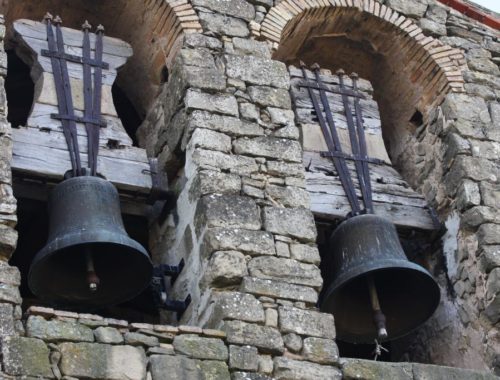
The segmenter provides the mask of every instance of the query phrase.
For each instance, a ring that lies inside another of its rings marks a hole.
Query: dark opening
[[[416,110],[410,119],[410,123],[414,125],[416,127],[418,127],[423,124],[423,114],[418,110]]]
[[[19,234],[17,249],[10,260],[10,264],[19,268],[22,279],[20,290],[23,301],[23,310],[32,305],[40,305],[61,309],[59,305],[48,304],[41,301],[32,293],[28,286],[28,274],[31,263],[36,254],[46,245],[48,233],[48,220],[47,203],[43,201],[24,198],[16,196],[18,204],[18,223],[16,228]],[[147,289],[135,298],[122,304],[97,310],[93,309],[85,312],[97,313],[102,316],[120,319],[125,319],[131,322],[159,323],[159,317],[158,310],[153,301],[153,297],[150,289]],[[143,217],[128,215],[122,215],[125,227],[130,237],[148,249],[148,229],[147,220]],[[118,261],[116,266],[119,271],[120,264]],[[81,312],[83,310],[74,310]]]
[[[128,135],[132,138],[134,146],[138,146],[136,135],[136,131],[141,124],[143,120],[140,116],[133,104],[129,99],[123,90],[115,83],[112,87],[113,102],[118,115]]]
[[[34,84],[30,76],[30,67],[23,62],[15,53],[14,50],[7,50],[7,64],[8,68],[7,75],[5,82],[5,87],[8,105],[8,112],[7,119],[11,124],[15,128],[26,125],[26,124],[33,101],[34,93]]]

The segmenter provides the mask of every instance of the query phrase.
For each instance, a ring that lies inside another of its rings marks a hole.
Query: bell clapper
[[[377,332],[378,338],[383,339],[387,338],[388,335],[386,327],[386,319],[384,315],[381,310],[378,296],[376,288],[374,282],[373,278],[371,275],[367,277],[368,288],[369,288],[370,299],[373,311],[373,316],[375,324],[377,328]]]
[[[85,253],[86,262],[87,270],[87,281],[89,288],[90,292],[96,292],[98,288],[100,281],[95,271],[94,264],[94,263],[91,250],[88,248],[86,248]]]
[[[381,345],[377,340],[376,338],[374,341],[375,345],[375,349],[372,354],[374,354],[374,359],[375,361],[379,358],[378,357],[382,355],[382,351],[389,352],[389,350]]]

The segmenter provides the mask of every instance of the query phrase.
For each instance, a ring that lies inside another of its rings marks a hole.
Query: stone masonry
[[[187,265],[169,292],[171,299],[183,299],[190,293],[193,300],[178,325],[173,313],[164,313],[160,325],[142,324],[34,306],[22,313],[18,270],[6,264],[16,246],[16,209],[11,184],[11,153],[10,127],[6,120],[5,93],[1,90],[0,153],[0,297],[1,379],[165,379],[253,379],[491,379],[500,373],[500,273],[499,160],[500,129],[499,34],[434,0],[387,0],[384,4],[418,22],[422,31],[464,51],[468,70],[463,71],[464,92],[446,94],[441,105],[432,109],[411,142],[404,160],[416,163],[414,171],[404,169],[404,176],[436,207],[447,231],[433,261],[447,264],[439,279],[443,290],[443,302],[433,319],[406,340],[398,360],[440,364],[477,370],[408,363],[388,363],[340,358],[335,339],[334,316],[319,312],[316,306],[323,282],[319,268],[320,256],[315,244],[317,235],[314,216],[308,207],[300,138],[294,119],[286,64],[271,58],[277,43],[254,39],[266,14],[276,4],[271,0],[191,1],[203,31],[185,34],[165,82],[138,132],[139,145],[158,160],[177,196],[177,206],[164,223],[150,223],[150,246],[154,262],[176,264],[183,257]],[[0,56],[0,76],[6,76],[4,52]],[[328,6],[347,6],[352,1],[333,1]]]

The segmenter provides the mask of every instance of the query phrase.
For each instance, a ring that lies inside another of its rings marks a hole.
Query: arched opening
[[[6,18],[7,35],[5,45],[7,50],[12,48],[12,33],[11,26],[13,21],[23,18],[35,20],[41,20],[46,12],[57,14],[62,18],[64,26],[80,30],[82,23],[86,20],[95,27],[100,24],[104,25],[106,35],[121,39],[131,44],[134,51],[133,55],[119,73],[116,83],[130,101],[140,118],[144,118],[151,104],[157,95],[159,87],[164,79],[166,67],[170,67],[184,34],[202,29],[197,17],[190,5],[171,7],[168,2],[156,0],[141,2],[122,0],[107,0],[96,3],[82,0],[68,2],[64,0],[54,0],[33,2],[26,0],[19,1],[4,1],[0,6],[0,11]]]
[[[269,11],[260,31],[261,36],[275,43],[274,58],[298,67],[301,60],[310,68],[315,62],[323,69],[335,73],[339,68],[348,73],[355,72],[372,83],[374,100],[378,103],[385,146],[393,165],[412,187],[421,189],[426,179],[421,173],[424,159],[418,158],[422,132],[431,122],[437,108],[449,92],[463,92],[463,80],[461,71],[464,60],[460,51],[444,45],[439,41],[427,36],[410,20],[378,2],[368,1],[341,2],[344,6],[325,6],[314,1],[299,5],[294,1],[285,0]],[[433,234],[419,229],[401,227],[397,230],[407,258],[438,272],[442,270],[441,259],[441,248],[437,230]],[[327,280],[329,268],[324,267],[324,259],[330,253],[329,238],[337,223],[330,218],[322,219],[319,212],[316,219],[318,230],[318,244],[322,258],[322,276]],[[373,344],[366,347],[338,342],[341,356],[357,357],[373,359]],[[401,360],[402,351],[395,340],[394,352],[382,355],[382,360]]]
[[[425,36],[420,29],[410,20],[378,2],[359,1],[357,6],[329,7],[319,4],[313,8],[300,9],[289,1],[284,1],[270,11],[262,24],[261,35],[279,44],[273,58],[298,66],[300,59],[310,65],[316,62],[323,68],[335,71],[341,67],[348,73],[355,72],[372,83],[374,90],[374,97],[379,105],[385,144],[392,163],[413,187],[420,185],[415,177],[407,174],[412,172],[413,159],[418,125],[427,121],[432,110],[441,103],[447,93],[451,91],[463,91],[463,80],[460,69],[464,62],[460,51],[444,45],[434,38]]]

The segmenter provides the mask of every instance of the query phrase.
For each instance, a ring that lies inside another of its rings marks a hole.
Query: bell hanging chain
[[[109,69],[109,64],[102,61],[103,53],[103,39],[104,29],[100,24],[97,28],[95,43],[95,57],[91,58],[90,35],[90,24],[86,21],[82,26],[83,34],[82,57],[67,54],[64,49],[63,33],[61,28],[62,20],[57,16],[54,20],[48,12],[45,17],[47,32],[48,50],[42,50],[42,55],[50,57],[52,66],[57,97],[59,114],[51,114],[52,118],[60,120],[70,156],[73,177],[85,175],[97,176],[97,160],[99,144],[99,129],[107,124],[101,120],[102,76],[102,69]],[[84,108],[83,117],[76,116],[75,114],[68,70],[67,62],[83,64],[83,86]],[[76,123],[84,123],[87,134],[88,146],[88,174],[82,167],[78,143]],[[53,24],[55,25],[56,33],[54,38]],[[94,71],[92,82],[92,67]]]

